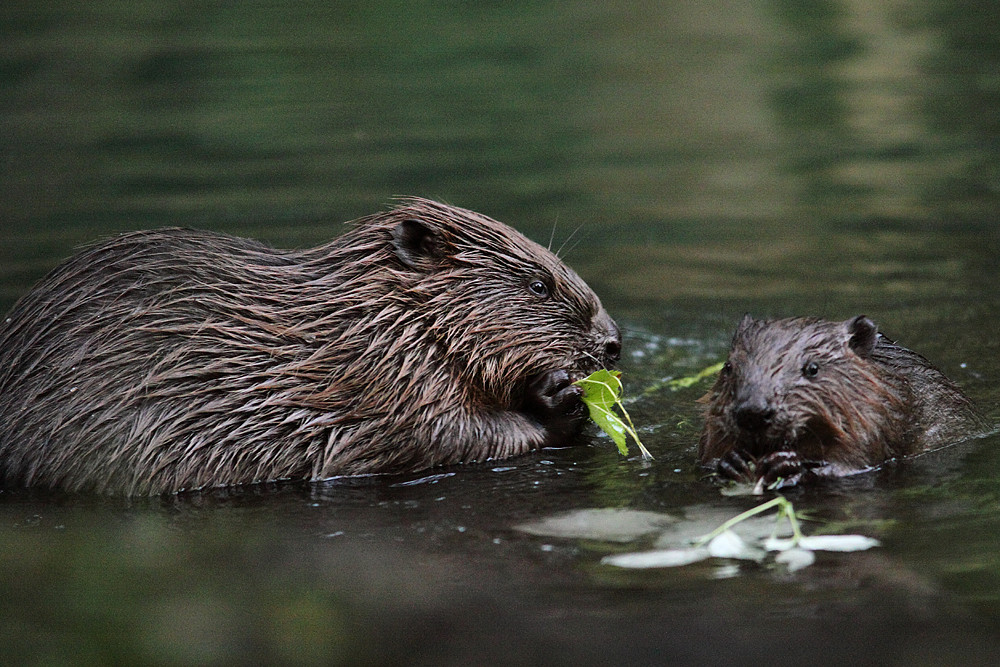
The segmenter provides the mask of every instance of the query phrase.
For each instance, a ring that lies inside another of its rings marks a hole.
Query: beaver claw
[[[756,477],[755,471],[756,465],[753,458],[741,450],[730,450],[719,459],[716,465],[716,473],[722,478],[738,482],[753,482]]]
[[[765,488],[776,490],[789,487],[806,482],[812,482],[823,475],[817,471],[828,465],[827,461],[802,458],[797,451],[780,450],[771,453],[759,460],[757,464],[758,474]]]
[[[796,451],[781,450],[770,453],[758,461],[758,476],[764,488],[775,490],[790,487],[799,483],[808,471],[806,463]]]
[[[777,490],[794,486],[814,474],[812,469],[825,464],[804,459],[795,451],[785,450],[774,451],[756,460],[743,450],[731,450],[718,459],[715,472],[722,478],[738,482],[753,483],[758,489]]]
[[[581,398],[583,394],[582,388],[572,383],[569,373],[565,370],[559,369],[540,374],[529,381],[525,402],[525,410],[543,425],[548,433],[548,445],[565,438],[579,430],[586,417],[586,410]]]

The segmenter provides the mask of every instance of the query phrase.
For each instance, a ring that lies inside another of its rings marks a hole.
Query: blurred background
[[[607,441],[403,486],[393,480],[132,502],[0,492],[1,639],[21,662],[243,662],[263,656],[281,662],[595,662],[827,656],[898,663],[929,655],[953,662],[980,658],[1000,625],[1000,570],[996,436],[877,484],[808,495],[800,501],[833,521],[856,521],[885,542],[881,560],[832,560],[806,574],[703,568],[627,577],[596,564],[608,547],[518,537],[513,524],[571,507],[621,507],[681,514],[706,504],[733,515],[744,506],[703,484],[693,464],[700,419],[694,401],[708,385],[671,393],[662,384],[721,360],[741,313],[845,318],[863,312],[960,382],[996,422],[998,411],[998,207],[1000,192],[1000,4],[986,0],[789,0],[670,2],[179,1],[7,0],[0,5],[0,305],[4,311],[39,278],[83,243],[124,230],[180,225],[252,236],[286,248],[317,245],[340,233],[342,222],[387,208],[401,194],[437,198],[508,222],[544,245],[553,240],[626,330],[626,391],[658,462],[651,469],[621,459]]]
[[[897,245],[901,231],[980,224],[989,231],[998,198],[999,9],[994,2],[894,1],[637,2],[628,4],[516,2],[13,2],[2,7],[0,221],[3,237],[0,295],[7,304],[76,245],[116,231],[167,225],[198,226],[257,236],[282,245],[317,244],[340,231],[337,223],[385,208],[398,195],[428,196],[489,213],[544,241],[553,235],[608,252],[600,261],[583,252],[617,297],[632,299],[638,286],[654,299],[735,295],[733,282],[706,275],[739,258],[759,280],[773,263],[800,260],[805,277],[815,277],[817,259],[844,262],[877,244]],[[859,270],[870,274],[879,256],[864,255]],[[829,238],[847,227],[849,236],[831,248]],[[693,242],[701,252],[701,266],[687,252]],[[613,261],[628,252],[628,267]]]

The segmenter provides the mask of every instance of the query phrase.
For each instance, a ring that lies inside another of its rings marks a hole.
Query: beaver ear
[[[862,358],[870,356],[874,349],[877,341],[877,326],[872,320],[863,315],[860,315],[845,323],[847,331],[850,336],[848,344],[851,349]]]
[[[398,223],[391,231],[392,242],[397,256],[404,264],[418,271],[427,271],[433,269],[446,254],[443,240],[438,232],[418,219],[405,219]]]
[[[754,319],[750,313],[745,313],[741,319],[736,329],[734,336],[736,338],[749,329],[754,323]]]

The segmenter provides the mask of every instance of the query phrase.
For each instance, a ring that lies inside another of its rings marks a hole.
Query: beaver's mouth
[[[572,384],[588,377],[594,373],[604,368],[608,368],[608,367],[596,365],[592,367],[583,368],[577,367],[567,371]]]
[[[583,357],[575,359],[574,362],[566,367],[571,377],[572,381],[577,381],[583,379],[596,372],[603,369],[612,370],[616,369],[618,358],[600,357],[592,355],[587,355]]]
[[[816,434],[809,432],[793,434],[772,427],[762,432],[752,432],[740,429],[739,447],[755,458],[760,458],[778,451],[793,451],[799,454],[802,458],[810,459],[820,455],[824,450],[824,443]]]
[[[739,433],[738,447],[749,454],[756,459],[783,448],[788,448],[783,440],[770,438],[766,434],[750,432],[742,430]]]

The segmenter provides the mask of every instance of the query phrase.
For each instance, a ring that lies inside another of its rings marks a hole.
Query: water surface
[[[672,392],[663,383],[721,360],[740,315],[817,315],[840,320],[865,312],[896,340],[926,355],[965,388],[994,422],[999,420],[998,257],[1000,16],[994,2],[872,3],[714,0],[700,3],[360,3],[10,2],[0,7],[0,170],[0,307],[4,309],[79,244],[123,230],[178,224],[253,236],[284,246],[315,245],[340,232],[340,222],[386,208],[398,194],[429,196],[487,213],[562,251],[625,329],[624,370],[630,410],[657,461],[624,460],[604,438],[508,461],[397,477],[374,477],[130,501],[19,491],[0,492],[0,645],[22,662],[249,662],[561,663],[806,661],[892,664],[985,662],[1000,624],[998,439],[990,436],[866,476],[789,496],[820,521],[808,529],[869,534],[883,544],[867,553],[827,554],[804,570],[717,560],[669,570],[627,571],[599,563],[608,553],[649,547],[650,536],[627,543],[526,534],[514,527],[572,509],[615,508],[669,514],[681,523],[735,515],[757,501],[721,495],[693,464],[700,423],[696,401],[708,384]]]

